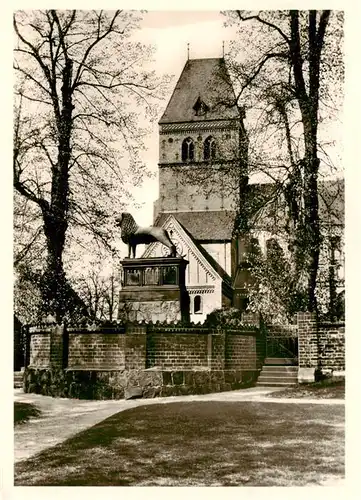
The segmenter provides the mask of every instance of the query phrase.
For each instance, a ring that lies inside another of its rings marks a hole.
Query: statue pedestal
[[[161,258],[155,258],[125,259],[121,262],[123,270],[122,288],[119,294],[119,302],[118,319],[125,321],[169,322],[180,321],[189,321],[189,296],[185,286],[185,272],[188,262],[182,258],[165,257]]]

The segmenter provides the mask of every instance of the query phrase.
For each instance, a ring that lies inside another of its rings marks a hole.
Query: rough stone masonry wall
[[[159,322],[175,322],[180,320],[182,315],[181,312],[181,308],[179,300],[167,300],[165,301],[136,301],[124,303],[119,304],[120,316],[121,318],[123,314],[127,321],[134,322],[144,322],[142,321],[150,322],[155,316]]]

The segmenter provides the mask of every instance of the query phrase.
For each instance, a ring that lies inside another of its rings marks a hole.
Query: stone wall
[[[180,324],[147,324],[143,323],[124,326],[89,328],[68,328],[56,325],[42,329],[38,328],[30,334],[30,363],[25,372],[24,385],[25,392],[34,392],[55,396],[103,399],[110,398],[121,398],[136,387],[143,397],[152,397],[156,395],[187,394],[228,390],[249,384],[257,378],[259,372],[257,356],[257,340],[258,330],[251,326],[231,332],[213,330],[194,325],[185,327]]]
[[[235,124],[223,122],[221,127],[217,130],[213,126],[211,130],[188,130],[166,131],[164,126],[160,128],[159,143],[159,162],[161,166],[168,163],[175,164],[182,164],[181,156],[181,149],[183,140],[189,137],[194,141],[194,162],[198,163],[204,161],[204,142],[207,137],[211,136],[215,139],[217,146],[216,160],[229,160],[234,159],[235,153],[239,147],[239,128]],[[203,128],[207,125],[201,125]]]
[[[197,164],[189,165],[160,165],[159,172],[159,191],[158,208],[160,212],[177,211],[181,212],[191,210],[195,211],[206,210],[234,210],[236,203],[235,196],[232,191],[227,190],[227,186],[232,186],[234,183],[234,175],[231,167],[227,172],[222,164],[208,166]],[[226,186],[223,191],[221,186]]]
[[[24,390],[28,393],[36,393],[56,397],[86,399],[122,399],[132,394],[137,394],[144,398],[161,397],[194,394],[204,394],[215,392],[234,390],[251,386],[254,382],[254,373],[240,370],[165,370],[155,369],[133,370],[66,370],[38,368],[27,368],[24,377]]]
[[[229,164],[227,169],[226,162],[234,160],[236,151],[239,152],[239,127],[235,124],[225,123],[217,130],[185,130],[174,132],[164,132],[164,127],[160,128],[159,169],[159,192],[158,209],[162,211],[233,210],[236,203],[236,189],[233,169]],[[203,150],[204,142],[210,135],[215,139],[217,146],[216,158],[211,162],[203,161]],[[183,140],[189,137],[192,139],[195,147],[194,161],[183,163],[181,157],[181,149]],[[235,189],[229,189],[230,185]]]

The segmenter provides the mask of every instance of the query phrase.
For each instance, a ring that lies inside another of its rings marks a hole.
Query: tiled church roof
[[[165,111],[158,124],[199,121],[234,119],[240,118],[239,112],[236,106],[229,107],[229,103],[235,103],[235,96],[224,60],[221,58],[212,58],[208,59],[198,59],[188,60],[183,70]],[[228,103],[228,106],[221,103]]]
[[[196,241],[208,241],[212,240],[231,241],[236,212],[232,211],[204,211],[172,212],[172,214]],[[266,184],[250,184],[250,192],[255,215],[253,221],[255,228],[273,231],[277,231],[277,226],[286,220],[285,207],[284,202],[277,193],[276,184],[270,183]],[[330,181],[319,181],[319,214],[321,226],[325,228],[332,225],[344,226],[344,179],[337,179]],[[162,211],[157,218],[154,224],[161,226],[170,214]]]
[[[189,212],[172,212],[172,214],[179,222],[192,236],[192,238],[198,241],[217,240],[231,240],[233,227],[235,216],[235,212],[229,211],[191,211]],[[154,225],[161,226],[169,215],[169,213],[161,213],[156,220]]]

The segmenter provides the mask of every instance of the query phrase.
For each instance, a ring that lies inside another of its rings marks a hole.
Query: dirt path
[[[189,401],[255,401],[269,403],[318,404],[344,404],[344,400],[333,399],[317,400],[304,399],[268,398],[269,393],[280,390],[276,388],[255,387],[243,390],[209,394],[150,399],[93,401],[71,399],[55,398],[34,394],[26,394],[20,389],[15,389],[15,401],[34,404],[41,412],[41,418],[32,418],[27,422],[16,426],[14,433],[14,457],[15,463],[26,459],[47,448],[51,447],[88,428],[118,412],[146,404],[167,404],[172,402]]]

